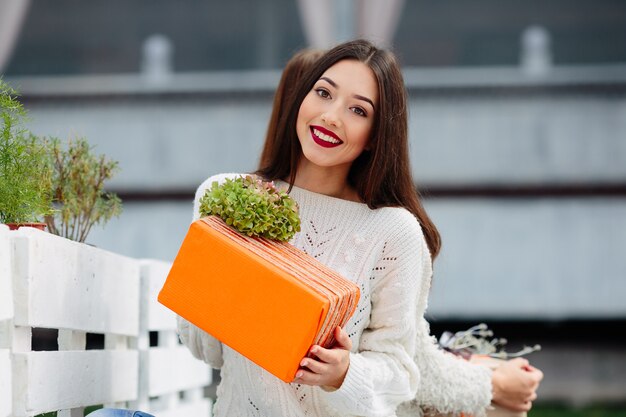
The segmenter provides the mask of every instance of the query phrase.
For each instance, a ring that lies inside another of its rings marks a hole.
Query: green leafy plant
[[[233,227],[240,232],[249,236],[263,237],[275,240],[288,241],[296,232],[300,231],[300,222],[297,203],[284,191],[277,189],[272,182],[263,181],[257,177],[249,175],[231,179],[226,179],[224,183],[213,182],[211,188],[206,191],[200,202],[200,214],[204,216],[215,215],[223,219],[228,225]]]
[[[2,125],[0,129],[0,222],[18,224],[36,222],[42,217],[51,212],[50,197],[51,168],[46,152],[46,143],[25,129],[23,123],[26,117],[26,112],[18,99],[17,92],[0,79],[0,118]]]
[[[46,223],[50,232],[79,242],[84,242],[93,225],[106,223],[114,216],[119,216],[122,209],[121,201],[116,194],[104,192],[104,182],[112,177],[118,169],[118,163],[107,159],[104,155],[95,156],[92,152],[92,148],[84,138],[68,141],[66,150],[62,148],[59,140],[55,138],[49,141],[49,152],[53,167],[52,186],[52,193],[54,212],[46,217]]]

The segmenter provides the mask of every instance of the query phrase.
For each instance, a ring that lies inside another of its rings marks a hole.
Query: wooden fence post
[[[12,329],[13,307],[13,303],[10,262],[11,258],[9,238],[9,230],[6,225],[0,224],[0,417],[9,417],[12,413],[12,370],[10,353],[11,351],[11,338],[10,333]]]
[[[21,229],[10,233],[14,314],[12,330],[13,417],[24,417],[61,409],[59,417],[82,417],[84,406],[106,404],[126,405],[127,401],[135,400],[137,395],[138,352],[129,348],[128,338],[136,338],[139,330],[139,261],[32,229]],[[31,332],[33,328],[57,329],[58,333],[58,350],[46,351],[31,351]],[[86,333],[103,334],[106,340],[105,349],[85,350]]]
[[[140,357],[139,394],[134,407],[154,414],[160,417],[173,417],[181,415],[189,415],[210,417],[211,413],[211,400],[205,397],[203,391],[211,382],[211,371],[210,367],[192,356],[188,349],[180,344],[176,332],[176,322],[174,313],[157,302],[157,297],[172,264],[155,260],[141,260],[140,334],[137,340]],[[151,347],[151,334],[154,343]]]

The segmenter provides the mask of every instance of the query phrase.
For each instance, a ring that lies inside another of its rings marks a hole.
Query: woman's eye
[[[317,95],[323,98],[329,98],[330,96],[329,92],[326,90],[322,88],[320,88],[316,90]]]
[[[367,113],[362,108],[358,107],[355,107],[351,109],[353,112],[360,116],[367,116]]]

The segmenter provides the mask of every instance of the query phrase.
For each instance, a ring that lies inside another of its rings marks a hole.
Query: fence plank
[[[148,394],[151,396],[157,396],[168,393],[209,385],[211,381],[211,374],[208,366],[194,358],[190,353],[186,347],[180,346],[172,348],[152,348],[146,352],[141,353],[147,356],[147,360],[143,363],[147,365],[148,377]]]
[[[84,410],[83,406],[78,408],[66,410],[59,410],[57,413],[57,417],[83,417],[84,415]]]
[[[60,329],[58,332],[58,350],[85,350],[86,346],[86,333],[80,331],[66,330]]]
[[[11,361],[10,351],[7,349],[0,349],[0,417],[6,417],[12,414],[12,392]]]
[[[61,328],[98,333],[111,333],[136,336],[139,330],[139,264],[136,260],[36,230],[20,230],[13,232],[14,264],[15,324],[34,327]]]
[[[14,413],[16,417],[32,415],[50,411],[114,402],[135,400],[137,393],[138,357],[137,351],[132,350],[106,351],[58,351],[19,353],[14,355],[13,360],[15,399]]]
[[[11,415],[12,411],[12,379],[11,356],[10,348],[11,344],[10,335],[12,331],[13,303],[10,268],[10,252],[9,231],[7,226],[0,224],[0,417],[6,417]]]
[[[140,261],[141,277],[141,312],[140,333],[137,344],[140,352],[139,400],[134,405],[139,408],[153,412],[160,417],[164,415],[178,416],[187,415],[210,416],[210,400],[202,397],[203,389],[211,383],[211,372],[205,364],[195,359],[186,348],[180,345],[176,333],[176,322],[174,313],[157,302],[157,297],[171,267],[171,263],[146,259]],[[158,332],[158,347],[149,347],[149,332]],[[180,396],[183,391],[199,391],[199,395],[185,396],[182,400]]]
[[[173,312],[156,301],[159,292],[163,285],[171,267],[171,263],[153,260],[143,260],[140,262],[141,268],[141,275],[145,278],[142,293],[146,301],[146,330],[152,331],[169,330],[176,330],[176,325],[175,316]]]
[[[13,302],[10,267],[10,233],[7,226],[0,224],[0,321],[14,317],[13,316]]]

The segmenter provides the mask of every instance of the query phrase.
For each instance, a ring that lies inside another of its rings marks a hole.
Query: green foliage
[[[626,404],[622,403],[607,403],[595,404],[577,408],[560,404],[541,403],[537,404],[533,404],[532,410],[528,413],[529,417],[626,417]]]
[[[50,213],[50,191],[51,169],[46,153],[46,144],[21,126],[26,117],[26,113],[18,99],[15,91],[0,79],[0,118],[2,125],[0,129],[0,223],[20,223],[37,222],[41,217]]]
[[[45,218],[50,232],[83,243],[94,224],[105,224],[114,216],[119,216],[122,207],[120,199],[115,194],[104,192],[104,182],[112,177],[118,169],[118,162],[107,160],[104,155],[97,156],[92,153],[92,149],[84,138],[68,141],[66,150],[62,149],[58,139],[52,139],[49,143],[49,152],[53,167],[52,190],[54,213]]]
[[[220,186],[216,181],[205,193],[200,202],[200,212],[201,216],[215,215],[221,217],[228,225],[249,236],[263,237],[276,240],[285,241],[289,240],[296,232],[300,231],[300,222],[297,203],[285,192],[277,189],[273,183],[263,181],[253,176],[248,176],[232,179],[228,179]]]

